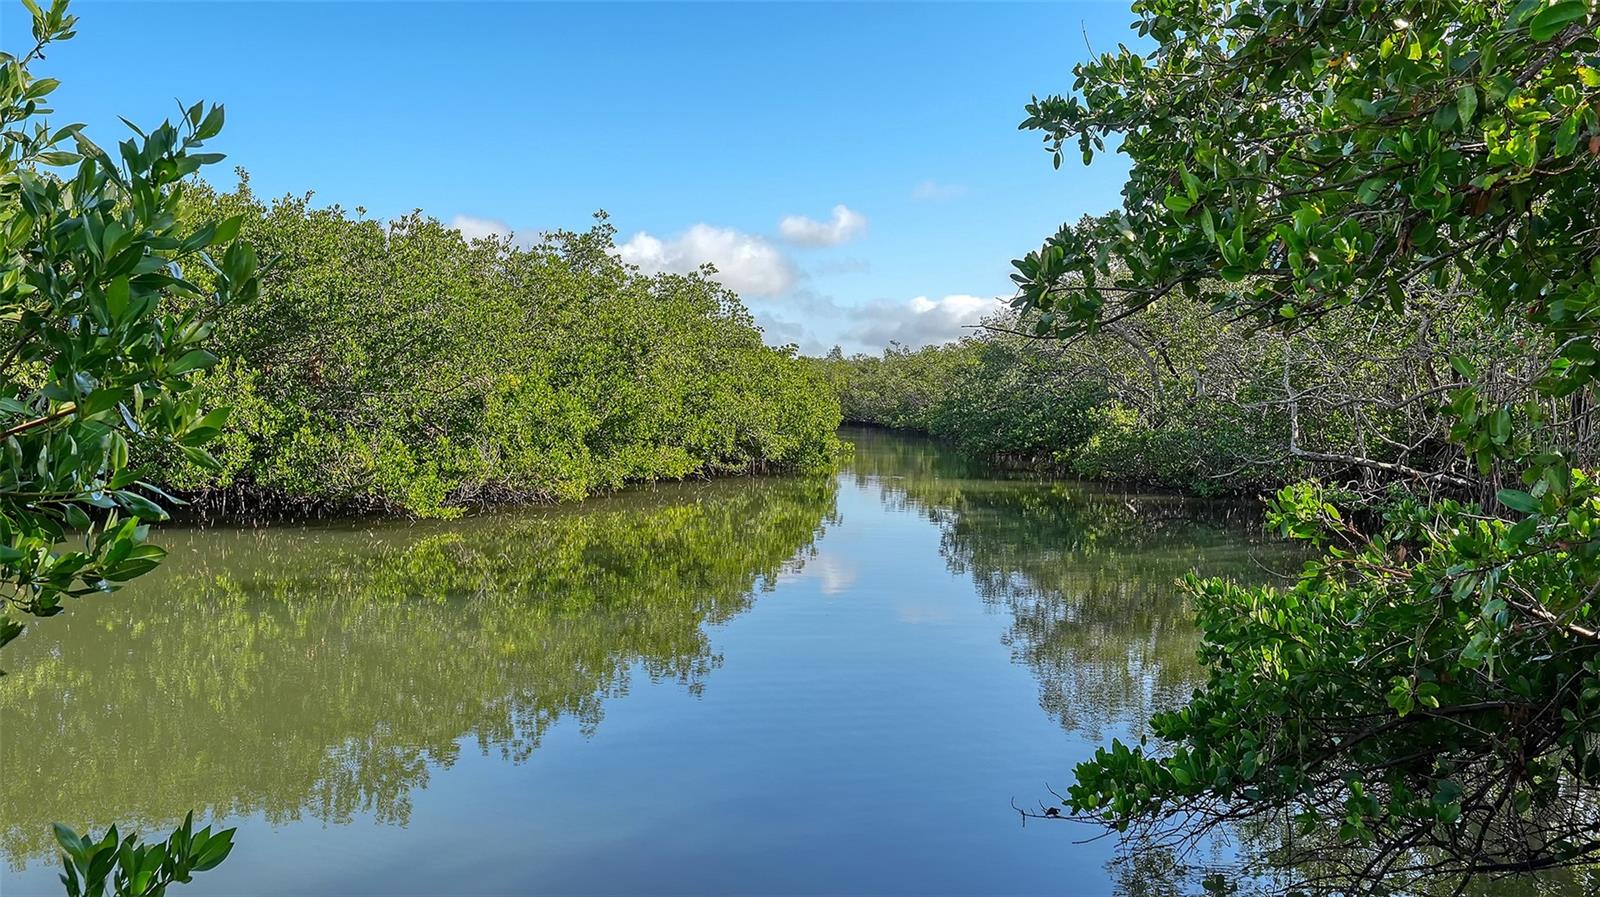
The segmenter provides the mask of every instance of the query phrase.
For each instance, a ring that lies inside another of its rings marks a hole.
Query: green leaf
[[[129,306],[130,292],[130,282],[126,276],[121,276],[114,279],[108,286],[106,290],[106,299],[107,309],[113,320],[120,322],[126,313]]]
[[[53,823],[52,828],[56,841],[69,856],[76,860],[81,860],[86,856],[87,846],[82,838],[70,828],[59,823]]]
[[[124,490],[115,493],[117,501],[132,514],[141,519],[163,521],[169,518],[168,513],[160,506],[150,499],[136,493]]]
[[[1465,379],[1470,380],[1474,379],[1477,375],[1477,370],[1475,365],[1470,361],[1464,357],[1459,355],[1450,355],[1449,361],[1452,368]]]
[[[242,216],[236,215],[223,220],[218,224],[212,238],[212,245],[230,243],[238,236],[242,223]]]
[[[182,356],[167,369],[170,374],[179,374],[197,370],[210,368],[216,364],[218,360],[217,356],[208,350],[202,349],[197,349],[187,352]]]
[[[207,427],[220,430],[224,427],[232,412],[232,408],[227,406],[220,406],[213,409],[195,422],[195,427]]]
[[[1518,522],[1507,531],[1504,542],[1506,550],[1515,550],[1528,541],[1535,531],[1539,523],[1539,518],[1535,516],[1529,516]]]
[[[1433,128],[1441,132],[1447,132],[1454,129],[1459,119],[1459,114],[1456,106],[1450,102],[1439,106],[1436,110],[1432,120]]]
[[[193,866],[193,871],[206,871],[216,867],[228,856],[233,847],[232,839],[236,829],[225,829],[210,837],[204,847],[199,850]]]
[[[1388,704],[1401,717],[1408,715],[1414,707],[1414,697],[1409,680],[1400,679],[1389,692],[1386,699]]]
[[[220,105],[213,105],[196,130],[195,137],[200,140],[206,140],[220,132],[224,122],[224,108]]]
[[[1530,513],[1537,511],[1539,507],[1539,501],[1528,493],[1523,491],[1510,489],[1501,489],[1497,494],[1497,501],[1506,507],[1519,512]]]
[[[1571,23],[1586,18],[1588,14],[1588,3],[1584,0],[1563,0],[1547,7],[1534,16],[1529,25],[1530,36],[1537,41],[1546,41],[1558,35]]]
[[[223,468],[220,462],[210,453],[199,447],[187,445],[180,445],[180,450],[189,461],[204,469],[214,471],[221,471]]]
[[[1578,116],[1574,115],[1567,118],[1557,130],[1553,143],[1556,154],[1563,156],[1570,155],[1576,148],[1577,144],[1579,120]]]
[[[1512,429],[1512,422],[1509,408],[1501,407],[1490,417],[1489,429],[1491,440],[1498,445],[1503,445],[1509,440]]]
[[[1471,123],[1478,107],[1478,99],[1475,87],[1471,83],[1462,85],[1457,91],[1456,106],[1458,118],[1464,127]]]
[[[74,165],[82,161],[82,156],[78,154],[64,151],[51,151],[38,154],[35,158],[41,164],[60,167]]]

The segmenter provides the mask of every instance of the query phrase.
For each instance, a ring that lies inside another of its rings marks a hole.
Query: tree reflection
[[[986,603],[1011,617],[1005,644],[1039,681],[1041,707],[1068,730],[1095,742],[1139,737],[1151,713],[1180,704],[1205,676],[1196,656],[1201,641],[1177,581],[1188,572],[1258,583],[1295,574],[1303,557],[1296,547],[1261,538],[1258,513],[1251,505],[1122,492],[1088,483],[1054,481],[1024,474],[1000,480],[960,460],[935,442],[860,430],[852,433],[857,481],[877,484],[889,506],[918,512],[940,526],[943,555],[951,571],[969,575]],[[1227,838],[1180,851],[1146,843],[1128,843],[1109,870],[1120,897],[1181,897],[1210,892],[1252,897],[1284,894],[1290,880],[1319,871],[1305,863],[1287,871],[1274,849],[1290,841],[1287,830],[1258,824],[1231,832]],[[1600,869],[1547,872],[1537,879],[1476,879],[1459,897],[1572,897],[1600,893]]]
[[[360,812],[403,824],[432,764],[452,765],[464,738],[513,761],[527,759],[553,724],[568,719],[590,733],[601,721],[606,699],[626,693],[633,671],[698,692],[719,662],[704,628],[739,615],[782,570],[796,568],[835,513],[836,483],[820,478],[723,482],[664,489],[566,508],[440,524],[167,533],[173,556],[162,570],[112,598],[90,602],[15,644],[0,702],[5,738],[0,809],[0,846],[15,865],[47,852],[50,821],[149,829],[170,826],[190,807],[227,817],[258,812],[276,823],[307,817],[342,823]]]
[[[952,571],[969,575],[985,602],[1012,617],[1006,641],[1016,660],[1031,669],[1039,680],[1041,707],[1066,728],[1092,740],[1137,733],[1153,711],[1179,703],[1203,676],[1196,658],[1200,638],[1176,581],[1189,571],[1259,582],[1295,570],[1299,560],[1291,547],[1261,538],[1258,515],[1248,504],[1191,500],[1175,496],[1128,493],[1084,482],[1051,480],[1022,473],[1009,478],[989,476],[935,443],[862,430],[851,434],[856,450],[854,469],[860,482],[876,482],[890,505],[922,513],[941,527],[942,553]]]

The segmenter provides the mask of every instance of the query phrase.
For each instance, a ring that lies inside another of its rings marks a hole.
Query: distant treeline
[[[615,258],[612,228],[603,218],[587,233],[550,233],[526,249],[505,238],[472,239],[420,212],[387,223],[312,204],[309,195],[262,202],[244,177],[234,193],[195,189],[184,209],[198,221],[242,216],[242,236],[254,245],[264,265],[259,301],[221,311],[215,334],[220,363],[200,381],[209,404],[233,407],[224,435],[209,446],[222,468],[212,471],[170,451],[156,461],[162,479],[208,510],[236,513],[382,510],[433,516],[475,503],[577,499],[631,482],[826,466],[835,452],[839,405],[828,385],[790,350],[768,347],[736,295],[703,276],[643,275]]]
[[[1553,347],[1489,319],[1473,304],[1448,295],[1418,296],[1402,315],[1351,312],[1318,320],[1289,335],[1233,319],[1198,301],[1173,296],[1137,316],[1070,340],[1036,338],[1016,317],[1000,314],[970,338],[917,350],[893,347],[878,355],[844,356],[837,350],[813,362],[836,388],[846,421],[920,432],[950,440],[968,454],[1051,467],[1074,475],[1199,493],[1260,492],[1310,475],[1368,492],[1400,479],[1457,494],[1490,495],[1502,484],[1493,467],[1482,468],[1450,442],[1450,424],[1438,413],[1466,383],[1491,391],[1515,389],[1535,375]],[[1555,402],[1547,411],[1581,453],[1592,452],[1595,438],[1571,403]]]

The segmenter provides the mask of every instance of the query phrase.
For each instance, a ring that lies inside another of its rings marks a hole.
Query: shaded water
[[[1111,842],[1073,843],[1088,832],[1065,825],[1020,825],[1010,801],[1035,805],[1102,741],[1136,731],[1151,709],[1181,698],[1194,683],[1196,637],[1171,583],[1188,568],[1254,580],[1295,564],[1281,547],[1260,544],[1251,511],[974,470],[932,442],[867,431],[846,431],[856,456],[837,477],[733,480],[657,487],[579,504],[445,522],[163,532],[172,556],[162,569],[115,596],[80,602],[7,648],[0,690],[0,887],[7,896],[58,893],[48,823],[168,829],[190,806],[240,828],[233,857],[189,887],[195,894],[1112,893]]]

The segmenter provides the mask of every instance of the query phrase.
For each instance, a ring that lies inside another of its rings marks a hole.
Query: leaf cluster
[[[226,408],[207,409],[193,381],[217,360],[209,348],[218,311],[255,298],[257,262],[251,246],[238,240],[239,219],[190,222],[185,208],[186,178],[221,156],[199,151],[223,127],[222,107],[188,106],[179,117],[147,132],[129,123],[132,136],[119,144],[116,159],[89,139],[81,125],[50,126],[48,99],[58,82],[35,76],[29,68],[49,43],[71,37],[76,20],[58,0],[47,9],[28,2],[36,45],[26,57],[0,56],[0,590],[9,609],[37,616],[56,614],[63,598],[111,590],[156,566],[163,551],[147,542],[147,522],[165,519],[171,501],[130,458],[138,443],[159,443],[199,464],[215,463],[203,447],[227,421]],[[20,621],[0,613],[0,646],[23,632]]]
[[[54,825],[55,837],[61,849],[65,871],[60,877],[68,897],[162,897],[172,883],[190,883],[193,873],[207,871],[219,865],[232,850],[235,829],[225,829],[213,833],[209,825],[195,831],[191,812],[164,843],[144,844],[133,832],[119,839],[117,828],[112,825],[99,840],[59,824]]]
[[[1479,508],[1414,488],[1372,533],[1360,531],[1323,490],[1308,486],[1279,493],[1272,517],[1287,535],[1313,538],[1325,550],[1293,589],[1246,588],[1220,581],[1192,581],[1211,678],[1185,707],[1154,721],[1160,750],[1117,744],[1080,768],[1070,804],[1123,828],[1196,827],[1288,815],[1299,823],[1297,850],[1349,849],[1315,884],[1346,893],[1591,862],[1598,849],[1600,546],[1591,434],[1600,356],[1600,21],[1590,0],[1331,0],[1327,2],[1139,0],[1133,6],[1144,52],[1122,47],[1077,67],[1073,94],[1033,101],[1021,127],[1040,132],[1056,164],[1070,142],[1089,160],[1112,143],[1132,162],[1120,210],[1064,228],[1016,264],[1017,306],[1041,335],[1097,334],[1180,294],[1301,341],[1317,322],[1368,313],[1404,319],[1427,296],[1469,309],[1512,342],[1500,353],[1472,359],[1449,351],[1451,372],[1413,399],[1456,452],[1448,482],[1483,499]],[[1284,391],[1296,410],[1304,393],[1285,366]],[[1409,469],[1418,483],[1442,483],[1437,473]]]

